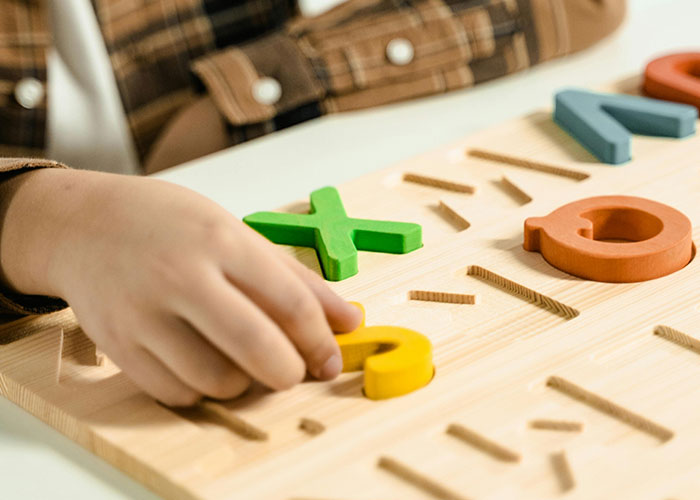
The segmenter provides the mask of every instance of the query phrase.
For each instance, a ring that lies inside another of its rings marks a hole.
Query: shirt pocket
[[[300,50],[295,40],[283,33],[273,33],[254,42],[238,46],[233,46],[197,59],[192,66],[192,70],[204,85],[220,111],[231,124],[235,126],[266,122],[278,116],[322,99],[326,92],[315,74],[308,60]]]

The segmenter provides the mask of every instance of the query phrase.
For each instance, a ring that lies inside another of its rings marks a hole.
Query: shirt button
[[[273,105],[279,101],[282,95],[282,88],[280,84],[276,79],[269,77],[262,77],[253,83],[252,88],[252,93],[253,97],[259,104],[268,105]]]
[[[414,48],[412,43],[408,40],[404,38],[397,38],[391,40],[386,47],[386,55],[388,59],[392,64],[400,66],[406,65],[412,62],[414,58]]]
[[[15,87],[14,92],[14,97],[18,104],[27,109],[33,109],[39,105],[42,101],[45,93],[43,83],[37,79],[32,77],[28,77],[20,80]]]

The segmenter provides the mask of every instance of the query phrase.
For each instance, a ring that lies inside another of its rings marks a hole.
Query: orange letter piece
[[[656,98],[693,105],[700,110],[700,52],[680,53],[658,58],[647,65],[643,88],[648,95]]]
[[[539,218],[529,218],[525,221],[524,236],[524,249],[530,251],[539,251],[550,264],[563,271],[585,279],[606,282],[636,282],[658,278],[672,273],[686,266],[692,258],[693,247],[691,222],[685,215],[671,207],[648,199],[626,196],[600,196],[581,200],[562,206],[547,216]]]

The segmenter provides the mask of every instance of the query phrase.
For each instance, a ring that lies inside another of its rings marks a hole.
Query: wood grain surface
[[[524,219],[545,215],[565,203],[593,195],[624,194],[646,197],[676,207],[692,220],[696,245],[700,239],[700,136],[682,140],[634,136],[632,162],[618,167],[602,165],[553,123],[547,110],[507,123],[338,187],[350,216],[422,223],[425,247],[406,255],[360,253],[358,276],[330,285],[345,298],[365,304],[367,324],[409,327],[429,337],[434,347],[435,377],[427,387],[394,400],[372,401],[362,397],[362,373],[344,374],[333,382],[308,381],[286,392],[273,393],[259,387],[237,400],[186,412],[174,412],[149,399],[108,360],[96,363],[95,348],[66,312],[1,327],[32,335],[0,347],[0,393],[168,499],[228,499],[423,500],[432,498],[529,499],[583,498],[692,499],[700,492],[700,353],[700,263],[697,259],[670,276],[642,283],[614,284],[586,281],[564,274],[521,246]],[[407,173],[478,187],[474,193],[460,193],[405,180]],[[581,422],[580,432],[544,432],[529,425],[533,421]],[[412,300],[411,291],[436,292],[435,298],[479,296],[475,304],[456,300]],[[313,250],[289,248],[289,252],[318,272]],[[492,442],[517,460],[500,460],[483,451]],[[501,186],[505,177],[530,197],[514,197]],[[445,432],[449,428],[469,430],[469,443]],[[254,439],[231,426],[254,429]]]

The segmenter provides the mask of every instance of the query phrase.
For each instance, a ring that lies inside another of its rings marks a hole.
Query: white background
[[[548,106],[555,90],[567,86],[594,86],[638,73],[649,59],[669,51],[700,50],[700,2],[696,0],[629,0],[629,16],[622,29],[610,39],[583,53],[472,89],[373,110],[323,118],[268,136],[163,173],[159,177],[190,187],[212,198],[239,216],[261,209],[268,209],[308,195],[311,190],[323,185],[334,184],[390,165],[402,159],[455,140],[476,130]],[[158,498],[119,472],[4,399],[0,398],[0,497],[4,500],[25,499],[119,500],[129,499],[151,500]],[[318,11],[334,0],[305,0],[306,11]]]

